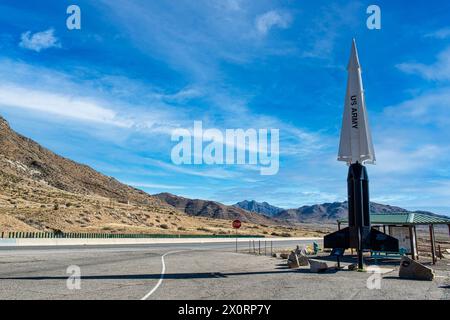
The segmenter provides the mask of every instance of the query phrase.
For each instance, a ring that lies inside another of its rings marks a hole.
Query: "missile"
[[[347,69],[348,73],[347,89],[344,107],[344,111],[339,148],[338,161],[343,161],[350,164],[358,162],[360,163],[375,164],[376,159],[369,125],[365,101],[361,67],[359,60],[355,39],[353,39],[351,54]]]
[[[370,219],[369,180],[365,164],[375,164],[376,160],[369,124],[363,86],[361,68],[355,39],[353,39],[350,58],[348,66],[348,78],[338,157],[338,161],[343,161],[350,165],[347,180],[348,202],[348,228],[324,236],[324,248],[342,249],[355,248],[358,254],[358,268],[363,270],[363,251],[369,249],[380,251],[399,252],[398,240],[371,227]]]

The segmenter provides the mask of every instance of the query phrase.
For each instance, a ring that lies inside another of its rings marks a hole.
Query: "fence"
[[[176,235],[164,234],[117,234],[95,233],[62,233],[44,232],[0,232],[0,238],[9,238],[13,239],[30,238],[66,238],[75,239],[79,238],[83,239],[98,238],[112,239],[113,238],[126,238],[130,239],[145,238],[237,238],[251,238],[256,236],[254,235],[209,235],[198,235],[180,234]]]
[[[265,255],[265,256],[269,254],[271,257],[273,254],[273,241],[263,240],[264,241],[258,240],[249,240],[248,245],[248,253],[251,254],[251,253],[259,255]]]

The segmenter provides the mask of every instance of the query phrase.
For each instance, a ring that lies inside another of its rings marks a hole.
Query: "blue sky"
[[[106,1],[40,1],[35,3],[1,0],[0,8],[0,112],[16,130],[56,152],[151,193],[168,192],[189,197],[217,200],[228,204],[247,199],[266,201],[282,207],[297,207],[301,205],[346,200],[346,165],[336,161],[346,82],[346,70],[352,38],[356,37],[362,66],[367,104],[378,163],[369,167],[372,200],[413,209],[424,209],[450,214],[450,24],[448,17],[450,2],[441,1],[413,3],[401,1],[250,1],[246,0]],[[201,120],[207,128],[278,128],[280,132],[280,170],[276,176],[261,176],[253,166],[174,165],[169,155],[173,146],[170,133],[176,128],[192,128],[194,120]],[[81,30],[67,30],[66,25],[66,8],[75,2],[81,9]],[[380,5],[382,15],[382,30],[368,30],[366,8],[372,4]]]

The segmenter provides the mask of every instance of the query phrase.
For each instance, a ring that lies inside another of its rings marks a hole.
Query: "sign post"
[[[235,229],[236,233],[236,254],[238,251],[238,239],[237,235],[238,233],[238,229],[240,228],[242,224],[240,220],[234,220],[232,223],[232,227]]]

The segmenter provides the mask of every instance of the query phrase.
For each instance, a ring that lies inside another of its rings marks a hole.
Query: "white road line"
[[[181,252],[185,252],[188,250],[183,250],[181,251],[174,251],[168,252],[164,254],[161,256],[162,266],[161,274],[160,278],[158,282],[153,288],[153,289],[144,296],[141,300],[147,300],[159,287],[162,283],[164,278],[166,268],[164,258],[168,255]]]

